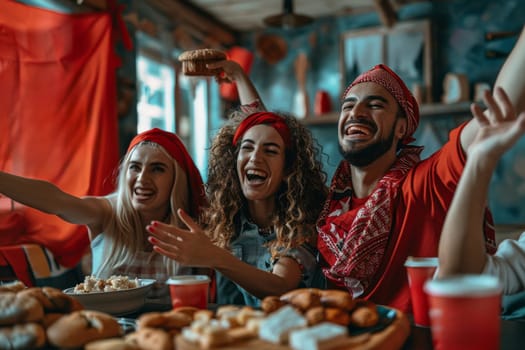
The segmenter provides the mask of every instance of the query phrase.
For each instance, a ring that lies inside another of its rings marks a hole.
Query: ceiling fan
[[[309,16],[294,13],[293,4],[293,0],[283,0],[283,13],[276,15],[270,16],[263,19],[264,23],[268,26],[272,27],[285,28],[295,28],[303,26],[308,24],[312,22],[313,18]]]

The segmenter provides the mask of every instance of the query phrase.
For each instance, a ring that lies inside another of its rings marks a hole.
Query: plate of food
[[[102,279],[91,276],[86,276],[84,282],[78,284],[74,287],[68,288],[62,292],[73,297],[79,301],[86,309],[105,312],[115,316],[120,316],[132,313],[143,307],[147,295],[156,281],[155,279],[141,279],[135,278],[131,279],[126,276],[112,276],[107,279]]]

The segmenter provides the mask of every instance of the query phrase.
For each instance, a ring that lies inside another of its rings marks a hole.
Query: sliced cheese
[[[291,306],[287,305],[274,312],[261,322],[259,329],[259,337],[264,340],[274,343],[286,344],[288,341],[288,336],[291,331],[299,328],[303,328],[307,326],[307,320],[297,311]]]
[[[325,350],[337,347],[346,341],[348,333],[348,331],[346,327],[327,322],[324,322],[312,327],[293,331],[290,334],[290,345],[293,349],[302,350]]]

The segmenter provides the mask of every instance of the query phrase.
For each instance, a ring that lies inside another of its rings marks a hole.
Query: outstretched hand
[[[203,231],[199,225],[186,213],[182,209],[178,209],[177,213],[179,217],[189,229],[185,230],[172,225],[166,224],[158,221],[154,221],[146,227],[147,231],[152,235],[148,237],[148,241],[152,244],[155,251],[163,255],[175,260],[184,265],[189,265],[197,267],[212,267],[210,258],[214,256],[213,250],[217,249],[221,249],[213,244]]]
[[[497,87],[492,96],[489,91],[485,91],[483,97],[487,110],[483,111],[481,107],[475,104],[471,106],[472,113],[478,122],[480,126],[475,138],[468,150],[469,157],[475,154],[485,157],[488,160],[498,160],[501,155],[515,144],[520,137],[525,133],[525,112],[517,114],[508,96],[501,87]]]
[[[207,68],[212,69],[220,69],[222,70],[221,74],[215,76],[215,80],[219,83],[226,82],[234,82],[240,77],[245,74],[242,67],[236,62],[231,60],[224,60],[216,62],[207,64]]]

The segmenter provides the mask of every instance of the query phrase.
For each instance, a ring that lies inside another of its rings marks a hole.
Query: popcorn
[[[106,292],[123,290],[140,287],[140,284],[138,278],[131,279],[130,280],[128,276],[114,275],[106,279],[100,279],[94,276],[86,276],[83,283],[77,284],[74,289],[74,293],[83,294],[83,293]]]

